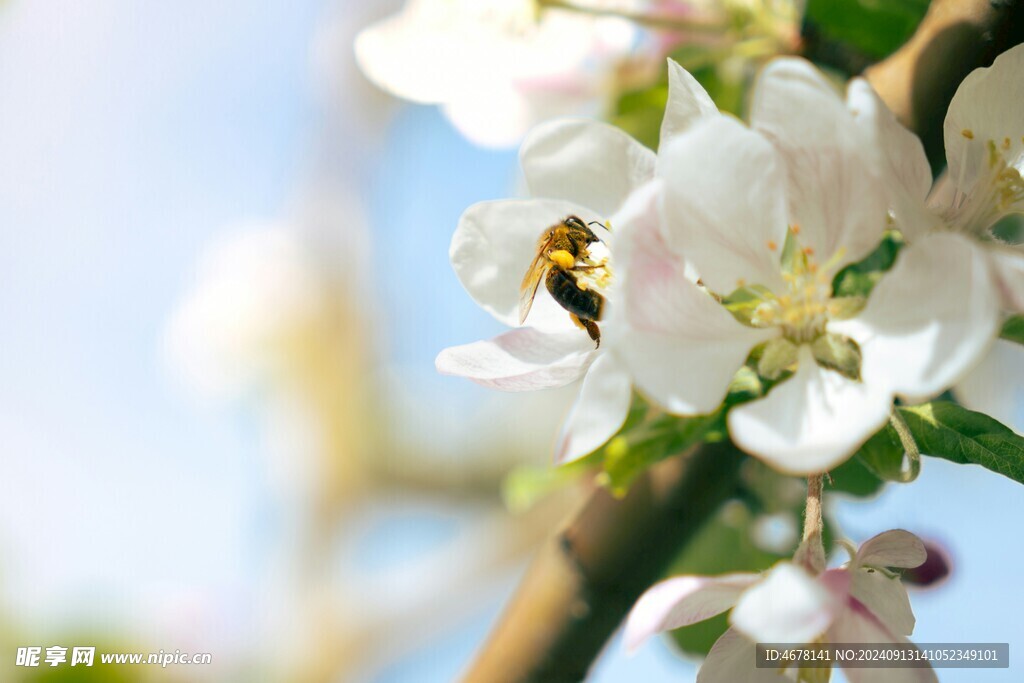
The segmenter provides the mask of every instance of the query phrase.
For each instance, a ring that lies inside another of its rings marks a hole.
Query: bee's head
[[[580,232],[584,234],[588,244],[599,241],[599,239],[586,223],[583,222],[582,219],[574,215],[569,215],[564,221],[564,223],[567,227]]]

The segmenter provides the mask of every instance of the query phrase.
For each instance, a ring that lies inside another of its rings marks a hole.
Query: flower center
[[[1000,141],[991,139],[986,142],[984,158],[978,162],[983,166],[974,188],[967,194],[958,192],[953,205],[946,214],[950,223],[976,238],[987,239],[991,237],[990,228],[999,218],[1008,213],[1024,210],[1024,181],[1018,168],[1009,162],[1021,153],[1015,142],[1007,136]],[[975,139],[972,131],[966,129],[960,133],[969,140]]]
[[[798,238],[799,226],[793,226],[788,233],[780,261],[784,290],[775,292],[761,285],[742,286],[721,301],[740,322],[759,328],[777,327],[781,334],[765,346],[758,364],[758,372],[766,377],[777,378],[797,361],[800,346],[808,344],[817,363],[854,379],[860,378],[860,349],[853,340],[828,332],[827,325],[830,320],[850,317],[863,308],[864,300],[860,297],[833,297],[832,280],[845,253],[842,247],[826,261],[818,263],[812,248],[800,246]],[[777,245],[771,241],[766,246],[772,252],[777,251]]]
[[[773,292],[754,309],[750,323],[756,327],[779,327],[784,337],[795,344],[810,343],[825,333],[826,324],[836,309],[832,296],[832,278],[835,267],[842,256],[841,251],[820,265],[816,260],[813,249],[799,246],[799,227],[790,228],[781,259],[782,277],[785,283],[785,291]],[[771,252],[777,249],[773,242],[766,245]]]

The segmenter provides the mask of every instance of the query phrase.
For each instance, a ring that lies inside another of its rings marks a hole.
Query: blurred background
[[[142,3],[125,0],[4,0],[0,2],[0,441],[0,679],[15,681],[447,681],[455,679],[491,626],[538,543],[571,511],[580,494],[547,468],[554,437],[576,389],[505,395],[434,373],[433,359],[441,348],[492,336],[501,328],[463,293],[448,263],[447,246],[458,217],[472,202],[517,194],[519,181],[514,145],[476,146],[452,126],[452,111],[401,102],[369,83],[356,66],[352,42],[360,29],[401,9],[398,0],[323,0]],[[915,641],[1024,642],[1016,583],[1024,553],[992,518],[1024,519],[1024,498],[1014,483],[978,469],[929,460],[918,483],[868,499],[841,501],[833,511],[844,533],[859,542],[887,528],[903,527],[941,543],[955,562],[950,580],[911,597],[919,620]],[[97,646],[97,652],[211,652],[210,666],[17,667],[19,646]],[[614,642],[596,669],[594,681],[691,680],[696,668],[662,640],[629,659]],[[1012,670],[946,671],[942,681],[1012,681]],[[737,61],[723,56],[718,73],[743,78],[752,65]],[[618,108],[621,125],[641,120],[643,111]],[[783,51],[778,43],[751,53],[758,59]]]

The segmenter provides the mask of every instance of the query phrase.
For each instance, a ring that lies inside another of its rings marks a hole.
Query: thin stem
[[[564,0],[537,0],[540,8],[548,8],[557,9],[594,16],[602,16],[623,18],[644,27],[661,30],[716,33],[721,32],[728,28],[727,24],[720,22],[698,21],[690,20],[677,17],[653,15],[619,9],[582,5]]]
[[[816,537],[820,539],[823,527],[822,506],[823,475],[808,476],[807,496],[803,535],[803,541],[807,542]]]
[[[823,543],[823,524],[822,505],[823,475],[819,474],[808,477],[807,495],[802,543],[794,555],[794,561],[805,566],[810,572],[817,574],[825,570],[825,553]]]
[[[890,422],[896,432],[904,450],[904,454],[909,462],[909,468],[905,470],[901,469],[899,482],[904,483],[913,482],[918,476],[921,468],[920,451],[912,434],[906,422],[900,413],[898,408],[894,408],[890,416]]]

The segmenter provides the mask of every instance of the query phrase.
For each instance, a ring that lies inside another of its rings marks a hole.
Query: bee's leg
[[[600,347],[600,331],[598,325],[593,321],[581,318],[574,314],[570,313],[570,317],[577,326],[585,330],[593,341],[595,341],[597,347]]]

